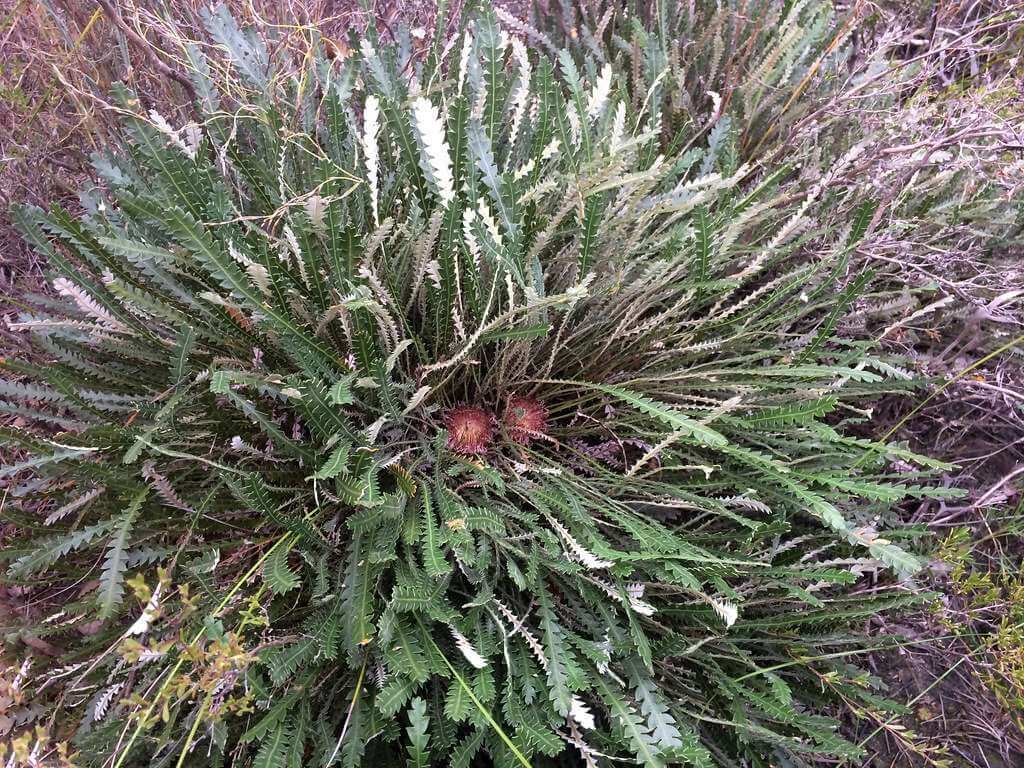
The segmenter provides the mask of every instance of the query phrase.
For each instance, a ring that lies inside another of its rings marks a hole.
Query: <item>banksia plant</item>
[[[53,295],[36,297],[12,328],[31,336],[38,363],[4,360],[0,409],[26,426],[6,431],[4,584],[29,596],[24,610],[5,619],[17,729],[47,724],[52,744],[69,742],[81,765],[295,766],[806,765],[819,757],[860,759],[829,716],[833,701],[872,711],[887,706],[875,679],[856,666],[865,618],[919,599],[900,583],[919,563],[875,517],[899,499],[939,493],[917,478],[944,465],[867,435],[871,402],[912,385],[899,365],[836,331],[871,279],[850,272],[850,256],[877,208],[861,200],[856,219],[837,232],[815,223],[844,161],[807,186],[788,168],[741,165],[727,125],[663,147],[660,100],[625,99],[616,46],[548,54],[485,7],[423,62],[412,59],[407,35],[387,43],[371,31],[348,57],[327,57],[316,40],[297,73],[220,9],[207,17],[214,47],[184,46],[198,95],[196,119],[175,127],[124,88],[115,90],[124,142],[95,159],[101,187],[83,192],[84,213],[21,207],[13,214],[52,272]],[[866,571],[898,586],[859,589]],[[658,79],[656,55],[636,75]],[[56,764],[57,745],[37,751]]]

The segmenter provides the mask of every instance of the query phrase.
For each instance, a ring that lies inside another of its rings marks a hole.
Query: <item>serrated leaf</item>
[[[345,571],[345,583],[343,594],[348,627],[348,648],[352,651],[371,642],[376,630],[373,623],[375,603],[376,567],[371,561],[366,550],[365,535],[357,533],[353,536]]]
[[[263,741],[276,727],[281,721],[285,719],[295,704],[297,696],[291,695],[283,698],[271,707],[263,717],[252,726],[240,737],[240,741],[244,743]]]
[[[410,725],[406,729],[408,740],[407,750],[409,755],[407,762],[408,768],[429,768],[430,762],[428,743],[430,739],[428,732],[429,719],[426,714],[426,703],[423,699],[416,697],[412,702],[407,712]]]
[[[570,683],[568,665],[572,660],[572,654],[563,640],[563,631],[548,607],[542,603],[539,613],[543,637],[545,656],[547,660],[547,678],[551,701],[556,711],[563,717],[568,717],[572,708],[573,691]]]
[[[703,444],[713,447],[723,447],[729,442],[725,437],[713,429],[695,420],[688,418],[664,405],[655,401],[625,389],[611,386],[581,382],[573,382],[579,386],[598,390],[620,399],[678,431],[682,435],[691,437]]]
[[[187,371],[188,359],[194,345],[196,336],[195,331],[192,327],[187,325],[182,327],[177,339],[171,363],[170,381],[172,385],[177,385],[184,379]]]
[[[406,703],[420,684],[401,675],[397,675],[388,682],[376,697],[375,702],[379,711],[388,718],[395,715]]]
[[[148,494],[148,488],[139,492],[134,496],[117,524],[109,544],[102,569],[97,597],[99,608],[99,619],[110,618],[122,602],[124,590],[124,576],[127,565],[127,551],[129,547],[129,537],[140,509]]]
[[[583,206],[583,215],[580,224],[580,251],[578,259],[578,279],[582,280],[590,269],[594,247],[597,237],[598,227],[603,210],[603,203],[602,196],[598,193],[587,197]]]
[[[652,739],[647,726],[639,715],[617,691],[613,689],[608,681],[603,675],[598,674],[593,677],[598,692],[608,708],[615,723],[629,741],[639,763],[647,768],[665,768],[666,763],[652,743]]]
[[[452,571],[452,567],[445,557],[441,547],[440,536],[429,490],[425,490],[420,494],[422,507],[421,547],[423,555],[424,566],[428,575],[434,578],[440,578]]]
[[[869,546],[870,554],[903,576],[910,576],[920,571],[924,566],[924,562],[919,558],[909,553],[897,546],[888,542],[876,542]]]
[[[454,722],[463,722],[468,718],[472,707],[472,703],[468,695],[468,688],[454,680],[449,684],[445,699],[444,713],[446,717]]]
[[[340,406],[352,404],[354,402],[352,390],[352,386],[355,380],[356,376],[353,373],[340,379],[333,384],[329,391],[329,397],[332,404]]]
[[[317,644],[314,638],[306,637],[282,648],[276,649],[266,657],[270,670],[270,676],[275,684],[280,685],[284,683],[305,663],[314,657],[317,651]]]
[[[252,764],[254,768],[286,768],[287,752],[291,737],[291,734],[286,722],[282,721],[271,731],[263,741]]]
[[[300,586],[299,576],[289,567],[288,558],[291,546],[276,546],[264,562],[263,575],[265,581],[275,595],[284,594]]]
[[[323,480],[332,479],[340,475],[348,475],[348,470],[347,465],[351,445],[347,442],[342,440],[334,449],[328,459],[324,462],[313,476],[316,480]]]

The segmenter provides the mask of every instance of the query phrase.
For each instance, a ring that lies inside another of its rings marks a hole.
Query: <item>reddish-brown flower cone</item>
[[[519,396],[513,396],[508,401],[504,415],[504,421],[505,427],[510,437],[521,444],[528,444],[531,439],[546,434],[548,413],[544,406],[534,398]]]
[[[448,431],[448,448],[456,452],[466,455],[481,454],[487,451],[493,440],[494,420],[490,413],[481,408],[473,406],[458,406],[448,412],[445,418],[445,424]]]

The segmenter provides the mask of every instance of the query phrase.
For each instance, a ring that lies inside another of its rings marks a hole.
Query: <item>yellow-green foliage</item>
[[[1024,710],[1024,578],[1016,567],[1006,563],[994,568],[987,562],[980,561],[984,555],[976,554],[969,528],[957,528],[948,535],[937,556],[953,566],[949,579],[953,594],[959,599],[945,621],[952,632],[964,635],[977,656],[979,670],[984,682],[1020,726],[1024,727],[1021,715]],[[992,631],[978,633],[979,626],[990,626]]]

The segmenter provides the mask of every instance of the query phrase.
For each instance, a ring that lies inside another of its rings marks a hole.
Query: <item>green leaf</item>
[[[295,674],[297,670],[316,655],[318,645],[314,638],[306,637],[281,648],[275,649],[265,657],[270,669],[270,676],[275,685],[282,685]]]
[[[629,659],[626,664],[632,686],[642,714],[646,719],[653,744],[659,752],[683,746],[682,735],[677,723],[669,711],[654,681],[643,667],[636,659]]]
[[[761,429],[778,429],[794,424],[805,424],[826,415],[836,408],[838,400],[834,395],[775,407],[761,409],[751,414],[734,418],[735,422],[749,427]]]
[[[429,737],[427,730],[429,723],[429,719],[426,715],[426,703],[423,699],[416,697],[412,702],[407,712],[410,724],[406,731],[408,738],[408,744],[407,749],[409,756],[407,763],[408,768],[429,768],[430,762],[428,745]]]
[[[240,741],[244,743],[257,742],[262,742],[276,730],[276,726],[284,720],[295,705],[298,696],[293,694],[285,697],[271,707],[263,717],[240,737]]]
[[[617,691],[613,689],[605,677],[598,673],[593,676],[597,691],[608,708],[615,724],[623,733],[633,748],[637,761],[647,768],[665,768],[666,762],[658,753],[647,726],[639,715]]]
[[[853,247],[862,239],[879,205],[879,201],[871,199],[866,200],[857,207],[852,226],[847,241],[847,247]]]
[[[920,571],[925,565],[923,560],[888,542],[877,541],[869,545],[870,554],[903,576],[910,576]]]
[[[578,279],[582,280],[590,269],[593,249],[597,238],[598,228],[603,210],[603,197],[599,194],[594,194],[586,198],[583,207],[583,214],[581,223],[580,250],[578,261]]]
[[[579,386],[598,390],[620,399],[678,431],[685,436],[691,437],[701,444],[717,448],[727,445],[727,439],[715,430],[697,421],[684,416],[662,404],[633,392],[619,387],[581,382],[571,382]]]
[[[376,632],[373,622],[374,617],[376,580],[375,575],[376,568],[367,555],[364,534],[353,535],[345,570],[345,586],[342,594],[344,602],[348,626],[348,648],[352,651],[369,643]]]
[[[391,642],[387,643],[385,652],[392,666],[404,676],[417,683],[425,682],[428,678],[430,673],[423,651],[415,634],[405,618],[400,617],[395,619],[393,626],[393,637]]]
[[[539,613],[543,635],[544,648],[547,661],[547,678],[551,702],[561,717],[566,717],[570,714],[573,692],[570,679],[570,665],[574,664],[573,655],[563,640],[563,629],[556,621],[552,612],[545,602],[542,602]]]
[[[433,638],[427,635],[430,640],[431,647],[442,661],[478,711],[491,728],[509,750],[516,761],[525,768],[532,768],[531,764],[519,749],[495,720],[489,711],[476,697],[467,683],[437,645]]]
[[[288,556],[292,546],[277,546],[264,561],[263,576],[265,581],[275,595],[284,594],[300,586],[300,577],[288,566]]]
[[[327,460],[323,463],[319,469],[313,476],[317,480],[333,479],[339,475],[348,475],[347,465],[349,456],[350,446],[349,442],[342,441],[336,446]]]
[[[192,327],[185,325],[179,333],[172,359],[170,379],[173,386],[181,383],[187,374],[188,357],[194,346],[196,334]]]
[[[157,222],[189,248],[203,266],[228,289],[245,299],[249,306],[267,317],[277,328],[297,345],[297,351],[306,351],[328,369],[334,368],[334,361],[330,350],[289,317],[280,309],[265,302],[249,280],[213,239],[189,214],[173,205],[157,208],[148,200],[134,198],[121,201],[126,208],[131,208]]]
[[[463,722],[469,717],[472,707],[472,703],[468,695],[470,691],[468,687],[456,681],[454,681],[449,684],[445,699],[444,713],[446,717],[454,722]]]
[[[211,375],[209,388],[212,393],[220,395],[226,395],[228,394],[231,381],[230,372],[222,370],[216,370]]]
[[[704,284],[707,279],[711,250],[711,228],[708,213],[704,206],[698,206],[694,211],[693,217],[695,226],[696,240],[696,251],[695,255],[696,265],[697,301],[699,302],[704,291]]]
[[[355,380],[355,374],[351,374],[340,379],[333,384],[329,391],[329,397],[332,404],[340,406],[353,404],[353,400],[352,385]]]
[[[65,556],[86,546],[106,534],[123,520],[122,515],[117,515],[72,533],[60,534],[44,538],[34,543],[34,547],[25,554],[17,558],[8,569],[8,574],[14,578],[22,578],[45,569]]]
[[[201,14],[207,30],[226,53],[232,64],[252,85],[261,90],[268,86],[269,74],[269,57],[264,43],[254,31],[244,31],[240,29],[234,17],[225,5],[218,5],[202,10]]]
[[[287,768],[286,763],[291,734],[286,722],[281,721],[263,741],[253,763],[253,768]]]
[[[436,517],[433,511],[430,492],[425,486],[421,494],[422,516],[422,534],[421,547],[423,555],[424,566],[429,576],[436,578],[440,578],[451,572],[452,567],[445,557],[441,548],[440,537]]]
[[[140,509],[149,492],[148,488],[137,492],[118,522],[108,547],[100,577],[100,584],[97,594],[99,610],[98,616],[102,620],[110,618],[122,602],[124,590],[123,584],[125,571],[127,566],[127,551],[130,545],[129,538]]]
[[[401,675],[397,675],[390,680],[376,697],[375,702],[377,708],[385,717],[392,717],[402,708],[420,684]]]

